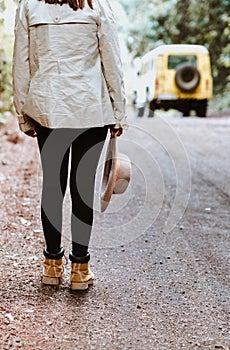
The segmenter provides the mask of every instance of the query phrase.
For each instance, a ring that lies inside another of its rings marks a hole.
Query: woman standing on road
[[[18,117],[20,129],[28,135],[33,137],[37,136],[43,171],[43,186],[41,208],[41,216],[46,245],[44,251],[43,284],[58,285],[63,272],[62,261],[64,250],[61,246],[62,216],[62,206],[67,184],[69,160],[70,158],[70,188],[72,203],[71,230],[72,234],[72,251],[69,256],[72,263],[71,289],[86,289],[93,282],[94,276],[89,267],[90,256],[88,250],[93,220],[93,207],[94,179],[99,158],[109,127],[111,134],[119,136],[126,125],[124,85],[116,26],[111,8],[108,0],[21,0],[16,15],[13,72],[14,103]]]

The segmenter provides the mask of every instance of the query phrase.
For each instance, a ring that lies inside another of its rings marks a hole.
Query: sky
[[[0,15],[0,18],[4,18],[4,27],[0,30],[3,30],[5,34],[13,35],[14,27],[15,13],[16,7],[17,5],[12,1],[14,0],[7,0],[6,5],[6,9],[3,14]]]

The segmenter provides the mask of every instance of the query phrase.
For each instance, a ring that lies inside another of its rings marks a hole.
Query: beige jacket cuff
[[[125,116],[115,112],[115,119],[116,123],[114,127],[115,128],[117,129],[122,128],[125,130],[127,130],[129,126],[127,122],[127,118],[126,114]]]
[[[19,127],[22,132],[26,132],[32,130],[34,130],[35,127],[33,122],[32,119],[25,115],[18,115],[18,121]]]
[[[125,112],[125,102],[112,102],[113,109],[114,113],[115,123],[115,128],[122,128],[125,130],[127,130],[129,125],[128,124],[127,120],[127,116]]]

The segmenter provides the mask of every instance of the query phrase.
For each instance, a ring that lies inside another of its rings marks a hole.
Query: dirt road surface
[[[132,159],[132,179],[126,194],[114,196],[107,212],[99,213],[99,188],[101,163],[98,170],[95,202],[96,214],[91,246],[91,264],[96,277],[95,285],[86,292],[71,292],[69,288],[70,261],[66,266],[64,279],[59,289],[41,285],[41,277],[44,241],[39,216],[40,193],[42,180],[36,141],[18,132],[16,122],[12,121],[5,127],[0,127],[0,249],[1,253],[0,282],[0,349],[47,350],[117,350],[163,350],[230,349],[230,225],[229,208],[230,188],[229,184],[230,170],[229,150],[230,146],[230,112],[221,117],[217,114],[204,119],[195,117],[183,118],[177,114],[160,112],[155,118],[135,118],[130,110],[130,128],[119,141],[119,149]],[[67,256],[70,249],[68,214],[69,202],[67,194],[63,238]]]

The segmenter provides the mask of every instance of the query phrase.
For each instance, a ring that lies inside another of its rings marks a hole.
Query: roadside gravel
[[[165,233],[163,228],[170,211],[177,188],[175,168],[169,156],[170,150],[160,143],[152,142],[148,135],[154,135],[159,125],[159,118],[131,118],[132,125],[121,143],[121,150],[130,155],[133,162],[133,173],[131,186],[126,196],[115,199],[108,214],[96,213],[93,243],[91,248],[92,268],[96,276],[95,285],[86,292],[70,292],[69,287],[70,262],[66,265],[63,283],[58,289],[41,285],[42,253],[44,243],[39,216],[41,181],[41,172],[36,141],[18,133],[14,118],[8,125],[0,128],[0,249],[1,253],[0,286],[0,349],[42,350],[46,349],[63,350],[130,350],[198,350],[230,349],[230,261],[229,176],[230,168],[228,152],[230,144],[229,134],[230,126],[230,116],[203,119],[197,118],[168,117],[166,112],[162,117],[181,141],[187,154],[191,171],[191,189],[185,213],[172,231]],[[147,166],[143,173],[138,165],[143,159],[143,150],[154,158],[156,182],[162,177],[164,190],[163,197],[157,196],[159,203],[145,192],[145,178],[150,177],[152,169]],[[122,239],[115,239],[123,229],[122,223],[133,221],[147,201],[145,227],[143,223],[143,217],[139,219],[140,225],[135,225],[132,232]],[[114,219],[119,229],[110,231],[110,241],[100,240],[101,234],[109,228]],[[70,248],[67,221],[63,241],[67,254]],[[134,146],[134,139],[142,133],[141,145]],[[121,208],[118,214],[112,209]],[[150,225],[146,224],[150,217]],[[121,203],[124,199],[125,208]]]

